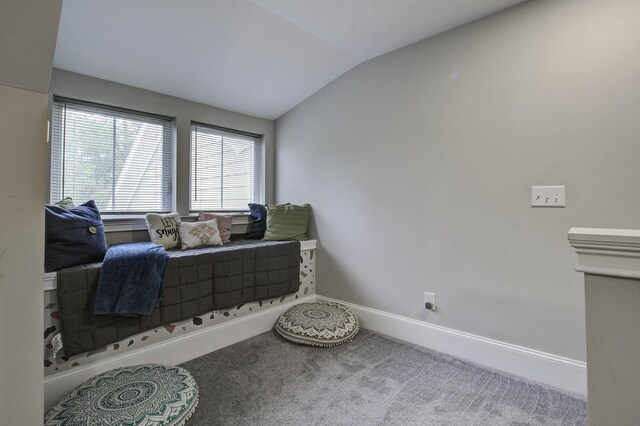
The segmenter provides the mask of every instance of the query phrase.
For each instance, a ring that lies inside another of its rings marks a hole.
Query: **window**
[[[190,211],[209,210],[235,211],[248,209],[247,203],[256,202],[262,202],[263,175],[262,170],[263,145],[261,136],[247,133],[237,132],[202,124],[192,123],[191,128],[190,183]]]
[[[55,97],[53,104],[52,118],[51,175],[51,203],[71,196],[77,203],[93,199],[102,213],[129,213],[166,212],[172,210],[172,176],[174,124],[170,118]]]

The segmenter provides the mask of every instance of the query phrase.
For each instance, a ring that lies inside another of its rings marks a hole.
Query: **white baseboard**
[[[285,310],[297,303],[320,301],[329,301],[341,303],[349,307],[359,318],[362,327],[396,338],[529,379],[582,395],[586,395],[586,363],[439,326],[362,306],[313,294],[288,303],[280,304],[252,314],[138,349],[46,377],[44,383],[45,412],[71,390],[93,376],[115,368],[146,363],[179,364],[270,330],[277,319]]]
[[[315,301],[315,293],[308,296],[275,306],[235,319],[141,348],[113,356],[85,366],[81,366],[70,370],[45,377],[44,388],[45,412],[55,405],[61,398],[77,386],[93,376],[115,368],[140,364],[153,363],[174,365],[182,363],[254,336],[270,330],[283,312],[295,304]]]
[[[479,336],[385,312],[318,295],[316,300],[342,303],[351,309],[358,317],[363,328],[375,331],[402,340],[448,354],[479,364],[503,371],[584,396],[587,394],[587,383],[586,362],[579,361]]]

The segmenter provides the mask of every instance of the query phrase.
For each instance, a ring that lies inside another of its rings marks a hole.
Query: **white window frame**
[[[102,210],[104,218],[131,218],[140,217],[149,212],[157,212],[161,213],[175,211],[176,190],[175,167],[176,137],[176,129],[175,118],[117,107],[96,103],[62,97],[53,95],[52,107],[50,148],[49,199],[52,204],[71,194],[65,194],[63,180],[61,176],[64,171],[64,134],[59,133],[64,130],[56,125],[55,108],[67,106],[94,109],[97,113],[101,113],[106,116],[121,117],[129,119],[138,118],[142,121],[156,121],[166,126],[163,137],[163,149],[168,151],[163,151],[162,165],[163,173],[163,191],[164,195],[161,208],[121,210]],[[74,199],[74,203],[79,204],[88,200]],[[56,145],[62,143],[62,148]]]
[[[190,148],[189,155],[189,213],[192,214],[201,211],[224,213],[239,212],[249,212],[248,205],[241,208],[223,208],[201,208],[193,206],[194,196],[194,188],[197,184],[194,181],[194,167],[193,160],[195,155],[194,151],[194,147],[197,142],[194,138],[194,132],[201,128],[208,132],[224,137],[250,139],[254,141],[253,160],[253,180],[252,199],[247,202],[252,203],[257,203],[264,204],[265,168],[265,149],[264,136],[262,135],[227,128],[194,121],[190,124],[189,143]]]

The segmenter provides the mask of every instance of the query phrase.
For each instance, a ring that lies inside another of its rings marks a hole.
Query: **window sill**
[[[105,226],[105,232],[125,232],[147,230],[146,220],[144,216],[132,215],[106,215],[102,217],[102,219]],[[249,213],[230,213],[223,212],[215,214],[231,215],[233,216],[232,225],[249,225],[251,222]],[[193,214],[180,217],[184,221],[196,221],[198,216],[197,214]]]

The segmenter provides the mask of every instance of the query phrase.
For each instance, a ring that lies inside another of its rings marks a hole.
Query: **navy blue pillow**
[[[68,209],[55,205],[45,205],[45,271],[50,272],[63,268],[83,264],[102,261],[107,250],[103,223],[98,209],[94,201],[90,200],[82,205]]]
[[[250,203],[248,204],[250,211],[251,215],[254,221],[251,226],[249,232],[246,237],[248,239],[263,239],[266,229],[266,225],[267,211],[265,206],[260,204]]]

